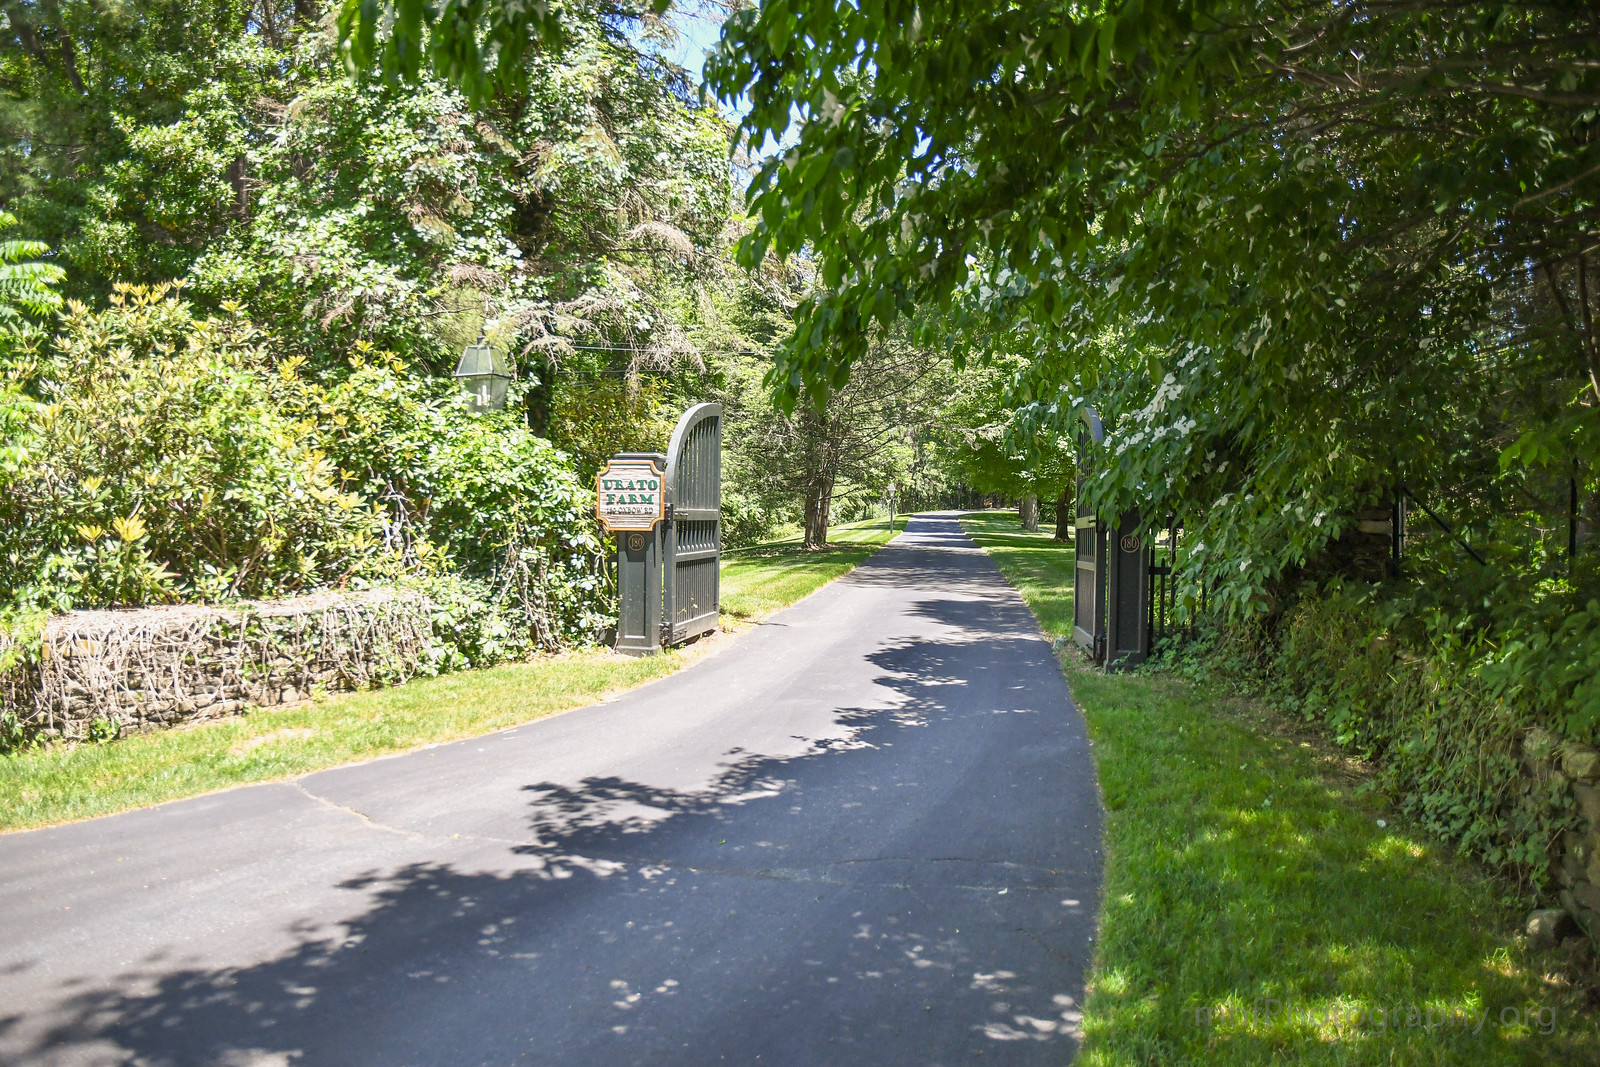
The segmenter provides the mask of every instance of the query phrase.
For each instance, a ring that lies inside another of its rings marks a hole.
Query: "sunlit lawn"
[[[1257,709],[1162,676],[1101,674],[1084,666],[1069,642],[1064,656],[1070,684],[1090,727],[1105,805],[1107,865],[1101,937],[1086,1008],[1084,1065],[1112,1064],[1600,1064],[1600,1029],[1582,996],[1556,977],[1566,958],[1527,950],[1514,937],[1519,916],[1502,906],[1495,886],[1475,870],[1454,861],[1446,847],[1402,826],[1354,794],[1356,778],[1325,748],[1287,732]],[[1071,547],[1018,531],[1014,512],[968,516],[964,523],[1030,603],[1048,633],[1071,640]]]
[[[827,549],[806,552],[799,533],[783,539],[732,551],[724,559],[721,572],[723,613],[741,620],[755,620],[805,596],[827,582],[847,573],[904,528],[905,517],[896,518],[892,532],[886,517],[832,528]]]
[[[279,710],[264,710],[176,730],[126,737],[110,743],[48,748],[0,757],[0,830],[19,829],[109,813],[243,783],[272,779],[484,733],[584,705],[675,671],[701,650],[693,648],[633,659],[603,650],[587,650],[412,682],[402,687],[332,696],[324,702]],[[886,520],[838,528],[834,537],[850,546],[807,554],[788,541],[747,550],[723,562],[723,606],[734,626],[784,607],[852,568],[890,538]]]
[[[334,765],[487,732],[585,704],[667,673],[678,667],[682,653],[634,659],[600,649],[415,681],[397,688],[336,695],[321,703],[251,713],[170,731],[128,736],[111,743],[49,748],[0,758],[0,828],[13,829],[102,814],[241,783],[283,777]]]

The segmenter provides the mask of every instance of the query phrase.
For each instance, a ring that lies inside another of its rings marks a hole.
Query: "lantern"
[[[504,359],[500,353],[487,344],[480,343],[466,346],[453,376],[470,399],[475,411],[497,410],[504,407],[511,375]]]

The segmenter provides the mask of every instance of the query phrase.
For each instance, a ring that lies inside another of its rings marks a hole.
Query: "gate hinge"
[[[672,521],[674,514],[674,503],[666,503],[664,507],[664,519],[667,521]]]

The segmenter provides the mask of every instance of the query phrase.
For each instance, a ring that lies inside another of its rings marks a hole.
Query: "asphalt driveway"
[[[613,701],[473,740],[48,830],[0,836],[0,1055],[5,1064],[269,1065],[1065,1063],[1075,1049],[1085,970],[1093,945],[1102,861],[1099,803],[1083,721],[1027,608],[950,516],[924,516],[863,566],[688,669]]]

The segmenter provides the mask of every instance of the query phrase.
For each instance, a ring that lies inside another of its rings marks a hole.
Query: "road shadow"
[[[0,1044],[18,1064],[121,1063],[180,1065],[561,1063],[566,1064],[842,1063],[1064,1062],[1074,1053],[1100,883],[1099,814],[1085,737],[1046,648],[1033,636],[992,630],[993,603],[941,596],[912,606],[939,636],[893,641],[868,657],[885,698],[878,706],[836,708],[836,731],[792,758],[729,750],[707,786],[681,791],[611,776],[526,784],[528,842],[506,847],[506,863],[484,871],[426,859],[340,881],[361,902],[331,935],[323,925],[298,928],[293,949],[244,967],[198,968],[152,959],[100,987],[64,984],[47,1019],[0,1018]]]

